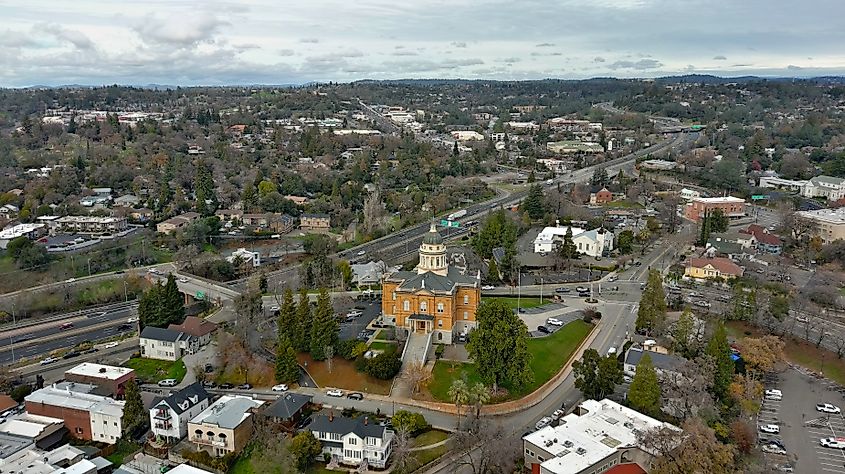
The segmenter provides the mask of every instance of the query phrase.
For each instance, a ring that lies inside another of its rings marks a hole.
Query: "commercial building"
[[[416,271],[397,271],[385,277],[382,287],[382,313],[387,320],[394,322],[396,326],[414,333],[430,334],[434,332],[436,337],[435,342],[451,344],[455,333],[459,332],[465,334],[476,326],[476,312],[480,298],[480,275],[472,277],[462,274],[455,268],[449,266],[446,254],[446,245],[432,223],[430,230],[424,237],[419,250],[420,259]]]
[[[133,369],[122,367],[104,365],[88,362],[84,362],[66,371],[64,377],[65,381],[96,385],[98,388],[98,394],[122,399],[126,385],[131,380],[135,380],[136,377]]]
[[[65,216],[57,219],[58,230],[62,232],[95,235],[112,234],[127,230],[127,220],[123,217],[76,216]]]
[[[330,413],[315,416],[308,429],[321,444],[323,449],[322,453],[324,459],[327,463],[332,459],[341,464],[352,466],[371,466],[378,469],[385,468],[390,456],[394,432],[374,421],[370,422],[366,415],[357,418],[337,417]]]
[[[583,142],[575,140],[567,140],[563,141],[548,142],[546,146],[547,150],[553,153],[562,154],[576,154],[580,153],[587,154],[593,154],[605,152],[601,144],[590,142]]]
[[[571,413],[562,418],[558,426],[547,426],[523,437],[524,466],[536,474],[597,474],[604,473],[618,466],[631,466],[625,472],[647,472],[653,458],[649,451],[639,444],[638,434],[649,430],[665,428],[676,429],[673,425],[661,422],[610,400],[586,400]]]
[[[92,459],[86,459],[86,454],[82,449],[66,444],[50,451],[46,451],[32,447],[21,449],[14,439],[3,437],[0,443],[10,442],[9,446],[14,452],[0,461],[1,468],[0,472],[14,474],[95,474],[99,472],[107,472],[112,463],[101,457],[96,457]]]
[[[9,242],[15,238],[24,237],[28,238],[30,240],[34,240],[46,234],[47,228],[45,224],[41,223],[28,223],[24,224],[19,224],[9,228],[0,231],[0,249],[5,250]]]
[[[696,279],[729,279],[741,277],[744,269],[729,259],[721,257],[715,258],[688,258],[685,270],[685,277]]]
[[[230,453],[240,453],[248,443],[253,433],[253,413],[265,402],[242,396],[234,396],[224,395],[188,422],[188,434],[190,442],[196,445],[197,450],[204,450],[213,456],[220,457]]]
[[[122,419],[124,402],[92,393],[97,388],[91,385],[72,382],[62,382],[38,390],[25,397],[26,412],[33,414],[62,419],[71,436],[79,439],[114,444],[122,435]]]
[[[189,212],[173,217],[157,224],[157,232],[165,234],[170,234],[185,227],[200,217],[200,214],[193,212]]]
[[[813,225],[813,234],[821,238],[824,243],[829,243],[838,240],[845,239],[845,207],[834,209],[823,209],[812,211],[800,211],[796,213],[800,218],[805,220]]]
[[[174,443],[186,436],[188,431],[188,422],[209,407],[210,396],[198,381],[168,396],[155,402],[149,411],[151,432],[155,435],[164,439],[169,443]]]
[[[746,216],[745,203],[743,199],[730,196],[725,197],[693,198],[684,208],[684,217],[695,222],[699,222],[704,218],[705,212],[712,212],[719,208],[727,218],[738,218]]]
[[[15,436],[28,439],[39,449],[50,449],[60,444],[67,432],[63,419],[45,416],[37,415],[25,412],[21,412],[13,415],[7,416],[4,422],[0,423],[0,434]]]
[[[195,337],[184,332],[167,329],[146,326],[142,331],[139,338],[139,342],[142,357],[161,360],[175,361],[181,358],[187,353],[195,353],[200,347],[199,340]]]

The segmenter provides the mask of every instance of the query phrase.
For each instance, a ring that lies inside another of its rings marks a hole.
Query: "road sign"
[[[752,195],[752,200],[769,200],[771,196],[767,195]]]
[[[205,299],[205,293],[201,291],[197,291],[195,297],[197,299],[201,299],[199,300]]]
[[[450,221],[445,219],[441,219],[440,221],[440,225],[444,227],[452,227],[456,228],[460,227],[460,222],[456,221]]]

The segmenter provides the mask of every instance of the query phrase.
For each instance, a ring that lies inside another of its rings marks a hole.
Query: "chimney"
[[[364,418],[364,424],[365,426],[368,425],[368,418],[366,415]]]

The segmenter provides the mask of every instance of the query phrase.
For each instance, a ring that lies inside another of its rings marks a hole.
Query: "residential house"
[[[752,251],[756,247],[757,241],[755,236],[751,234],[734,231],[729,231],[722,233],[714,233],[710,234],[710,239],[716,239],[720,241],[733,243],[739,245],[744,250]]]
[[[312,400],[312,396],[288,392],[270,404],[263,410],[262,414],[274,423],[281,425],[287,429],[291,429],[302,419],[304,410]]]
[[[357,418],[335,417],[332,413],[313,416],[313,420],[307,428],[320,442],[323,448],[323,458],[327,461],[331,458],[342,464],[353,466],[367,465],[380,469],[386,467],[391,451],[394,435],[393,431],[363,416]]]
[[[12,219],[17,218],[20,211],[18,207],[12,204],[4,204],[0,209],[0,216],[8,220]]]
[[[741,231],[741,232],[752,235],[756,241],[756,246],[757,250],[777,255],[781,253],[783,249],[783,243],[780,237],[769,232],[768,229],[756,224],[752,224],[745,230]]]
[[[24,449],[19,449],[21,445],[15,441],[11,441],[9,436],[4,436],[1,441],[4,446],[4,455],[9,450],[9,456],[4,456],[2,460],[2,472],[12,474],[16,473],[27,474],[96,474],[100,472],[110,472],[112,463],[104,458],[98,456],[87,460],[85,451],[74,446],[66,444],[51,450],[47,451],[30,446]]]
[[[142,331],[140,335],[139,342],[141,349],[141,356],[152,359],[175,361],[187,354],[195,353],[199,348],[199,342],[197,338],[189,334],[179,331],[146,326]]]
[[[722,257],[726,257],[732,260],[742,260],[748,256],[745,249],[738,243],[725,240],[720,237],[711,235],[706,244],[704,254],[707,258]]]
[[[402,267],[388,267],[384,261],[377,262],[371,261],[370,262],[361,264],[351,264],[352,275],[352,281],[353,285],[364,286],[375,285],[380,284],[385,275],[397,271]]]
[[[196,445],[197,450],[204,450],[213,456],[220,457],[232,453],[240,453],[250,440],[253,434],[253,412],[265,402],[242,396],[236,396],[224,395],[193,418],[188,423],[188,431],[189,441]]]
[[[251,251],[245,248],[240,248],[232,252],[230,256],[226,257],[227,261],[234,264],[239,267],[239,271],[248,272],[254,268],[258,268],[261,264],[260,253],[256,251]]]
[[[20,224],[4,229],[0,233],[0,249],[5,250],[10,241],[20,237],[25,237],[31,240],[34,240],[46,234],[47,230],[47,226],[42,223],[26,223],[24,224]]]
[[[694,198],[684,206],[684,217],[695,222],[700,222],[704,217],[706,212],[712,212],[719,208],[727,218],[738,218],[746,216],[744,199],[728,196],[724,197],[698,198]]]
[[[122,435],[122,419],[124,402],[92,393],[97,388],[93,385],[70,382],[61,382],[38,390],[25,397],[26,411],[31,414],[57,418],[64,420],[65,426],[73,437],[85,440],[114,444]]]
[[[659,352],[644,350],[642,347],[632,346],[625,355],[623,366],[623,372],[632,377],[636,374],[636,370],[637,366],[644,355],[648,354],[655,369],[659,376],[666,374],[675,374],[679,372],[680,368],[686,361],[684,358],[670,354]]]
[[[117,206],[129,207],[133,207],[140,204],[140,198],[134,195],[127,194],[118,197],[114,199],[114,205]]]
[[[147,222],[154,218],[154,211],[148,208],[141,208],[139,209],[130,209],[127,214],[127,216],[135,221],[142,222]]]
[[[243,225],[253,227],[259,229],[272,231],[281,234],[290,232],[294,226],[294,219],[290,216],[278,213],[259,213],[257,214],[242,214],[242,221]]]
[[[644,473],[649,470],[654,456],[653,451],[640,443],[640,433],[663,428],[678,430],[673,425],[659,421],[608,399],[584,401],[571,413],[562,418],[556,426],[547,426],[523,437],[524,466],[534,474],[593,474],[613,472],[626,473]]]
[[[206,319],[195,316],[187,316],[182,324],[169,324],[168,329],[172,331],[176,331],[191,335],[197,339],[199,345],[203,346],[209,343],[213,334],[218,329],[218,325]]]
[[[128,227],[127,220],[123,217],[76,216],[64,216],[56,220],[59,232],[73,233],[91,235],[108,235],[118,233],[125,231]]]
[[[174,443],[188,435],[188,422],[208,408],[211,398],[199,382],[196,382],[154,402],[149,411],[151,429],[153,434],[164,439],[169,443]]]
[[[330,229],[330,216],[326,214],[302,214],[300,217],[300,228],[304,230],[326,230]]]
[[[572,238],[572,240],[576,248],[579,253],[593,257],[599,257],[607,255],[614,247],[614,234],[602,228],[598,228],[580,233]]]
[[[545,227],[538,235],[533,242],[535,253],[546,254],[553,252],[563,240],[568,230],[570,230],[573,237],[586,231],[582,228],[558,225],[553,227]]]
[[[308,198],[303,196],[289,195],[285,195],[284,198],[291,201],[295,204],[299,206],[303,206],[307,204],[309,200]]]
[[[119,399],[123,397],[127,382],[137,379],[134,369],[124,367],[104,365],[90,362],[85,362],[65,371],[64,378],[66,381],[97,385],[99,394]]]
[[[165,234],[170,234],[177,230],[184,228],[200,217],[200,214],[193,212],[187,212],[177,216],[173,217],[157,224],[157,232]]]
[[[697,279],[710,279],[714,278],[721,279],[728,279],[741,277],[743,274],[743,269],[738,265],[729,259],[720,257],[714,258],[688,258],[685,270],[685,277]]]
[[[613,201],[613,195],[606,187],[598,186],[593,186],[591,189],[590,200],[590,204],[595,205],[602,205]]]

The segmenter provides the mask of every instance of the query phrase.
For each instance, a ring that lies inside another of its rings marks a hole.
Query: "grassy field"
[[[418,447],[431,445],[442,441],[448,438],[449,435],[446,432],[432,429],[428,431],[421,434],[414,438],[413,443],[413,447]]]
[[[181,359],[174,362],[153,359],[141,358],[132,358],[124,365],[130,368],[134,369],[138,378],[151,383],[154,383],[164,379],[172,378],[181,381],[184,377],[187,371],[184,363]]]
[[[514,310],[517,309],[518,302],[520,308],[532,308],[547,304],[553,303],[553,300],[544,298],[542,302],[540,301],[539,297],[524,297],[520,298],[514,297],[483,297],[481,302],[490,302],[497,301],[505,303],[510,308]]]
[[[530,367],[534,378],[532,382],[517,390],[508,387],[508,396],[505,400],[499,399],[490,401],[497,402],[519,398],[535,390],[546,382],[562,368],[572,354],[589,333],[592,326],[580,320],[575,320],[549,336],[542,338],[533,338],[528,340],[528,349],[532,356]],[[448,361],[437,361],[434,367],[431,380],[428,385],[428,390],[432,398],[439,401],[449,402],[448,391],[453,381],[463,377],[471,385],[481,381],[473,363],[460,363]]]
[[[446,454],[449,448],[445,445],[444,445],[422,451],[414,452],[414,456],[417,460],[418,465],[421,466],[425,465],[437,459]]]
[[[377,350],[386,351],[392,348],[396,349],[396,344],[385,342],[374,342],[370,344],[369,348],[372,350]]]
[[[320,387],[329,387],[375,394],[389,395],[392,382],[388,380],[380,380],[358,371],[352,361],[348,361],[340,357],[333,357],[331,373],[324,361],[314,361],[309,354],[299,353],[298,358],[299,362],[304,366]]]

